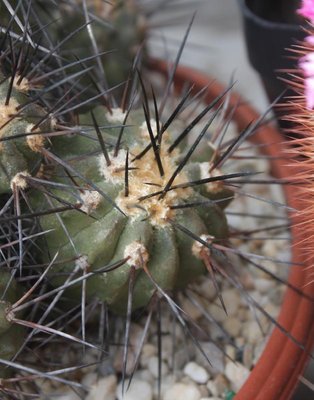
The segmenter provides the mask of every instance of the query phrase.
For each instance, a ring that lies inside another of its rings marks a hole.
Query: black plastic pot
[[[297,15],[296,10],[300,5],[300,0],[238,0],[243,14],[244,30],[249,60],[254,69],[260,74],[264,87],[270,102],[272,102],[279,96],[284,93],[283,97],[280,101],[281,104],[285,102],[285,98],[293,94],[284,82],[278,78],[285,78],[285,74],[279,70],[288,70],[296,68],[296,59],[292,57],[292,53],[288,50],[294,44],[303,40],[305,35],[304,31],[300,26],[302,20]],[[283,112],[282,107],[273,107],[279,123],[282,128],[288,128],[287,123],[280,119]]]

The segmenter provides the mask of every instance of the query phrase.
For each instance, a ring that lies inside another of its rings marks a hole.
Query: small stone
[[[88,387],[91,386],[96,383],[97,379],[97,375],[94,371],[83,376],[83,380],[82,378],[81,382],[83,385]]]
[[[218,390],[214,381],[213,380],[209,380],[207,383],[207,389],[208,389],[210,394],[214,396],[218,396]]]
[[[117,391],[117,396],[118,400],[152,400],[153,398],[153,392],[152,388],[150,384],[144,381],[141,381],[137,379],[133,379],[131,383],[129,389],[128,387],[129,381],[127,380],[125,381],[124,386],[124,393],[122,393],[122,382],[119,383]]]
[[[209,393],[207,386],[203,384],[204,385],[198,385],[198,388],[201,394],[202,398],[205,397],[206,397],[210,394]]]
[[[276,319],[279,313],[279,307],[271,303],[269,303],[265,306],[263,307],[265,312],[271,316],[272,317]],[[261,318],[260,319],[260,323],[262,324],[264,331],[266,331],[271,323],[272,323],[267,315],[262,314]]]
[[[154,356],[150,358],[147,365],[148,369],[152,375],[156,378],[158,378],[159,374],[159,361],[157,356]],[[162,361],[161,364],[161,375],[163,376],[167,374],[168,372],[168,367],[165,362]]]
[[[244,288],[249,291],[252,290],[254,290],[255,286],[255,280],[251,273],[250,273],[247,271],[246,271],[242,273],[239,278]],[[254,252],[256,252],[256,250],[251,251]]]
[[[241,330],[242,326],[242,324],[238,317],[234,316],[235,317],[227,317],[223,323],[223,326],[228,333],[233,337],[237,337],[239,334]]]
[[[269,279],[263,278],[256,278],[254,281],[256,290],[263,294],[265,294],[269,292],[275,285],[275,282]]]
[[[98,374],[99,374],[104,377],[110,375],[115,374],[116,372],[113,365],[113,359],[111,356],[103,359],[98,365],[97,370]]]
[[[250,344],[246,344],[243,349],[243,363],[245,367],[250,368],[252,367],[253,359],[253,346]]]
[[[220,304],[210,304],[209,307],[209,313],[217,322],[221,322],[222,323],[226,318],[226,314],[222,308]]]
[[[264,309],[266,313],[267,312],[271,317],[276,318],[279,313],[279,308],[278,306],[273,304],[269,302],[265,305]]]
[[[174,368],[179,370],[183,369],[185,364],[191,359],[191,357],[195,352],[195,348],[191,342],[190,340],[188,343],[186,343],[182,344],[180,348],[176,347]],[[171,357],[170,355],[168,359],[170,358]]]
[[[87,400],[115,400],[116,396],[117,381],[117,377],[115,375],[111,375],[97,381],[96,383],[92,385],[91,389],[86,399]]]
[[[192,400],[200,400],[201,398],[201,394],[197,387],[193,386],[195,385],[191,385],[180,383],[175,383],[174,385],[166,390],[164,394],[163,400],[173,400],[177,399]]]
[[[263,301],[263,296],[259,291],[255,290],[250,292],[250,296],[255,300],[255,302],[261,305],[262,299]],[[241,299],[241,305],[248,307],[249,304],[247,298],[244,296],[242,296]]]
[[[153,344],[147,343],[143,346],[141,353],[141,355],[140,362],[141,366],[147,366],[149,361],[151,357],[156,355],[157,353],[157,348]]]
[[[204,397],[199,400],[221,400],[221,398],[217,397],[208,397],[204,398]]]
[[[237,312],[236,319],[237,317],[237,320],[242,322],[246,320],[247,318],[247,307],[243,306],[240,306]]]
[[[234,360],[236,359],[236,354],[237,352],[235,347],[229,344],[225,346],[225,351],[227,358]]]
[[[255,320],[253,321],[249,321],[243,324],[242,329],[242,335],[246,338],[248,342],[252,344],[256,344],[262,340],[262,333],[260,328],[257,322]]]
[[[199,342],[202,349],[207,356],[211,364],[209,364],[204,355],[199,352],[196,353],[196,362],[203,367],[212,374],[222,373],[224,370],[224,354],[214,343],[210,342]]]
[[[254,355],[253,362],[253,364],[254,366],[260,357],[265,347],[267,340],[267,338],[266,338],[262,341],[258,342],[255,346],[253,351]]]
[[[175,375],[178,375],[175,373],[171,373],[173,374],[169,374],[163,377],[161,387],[161,398],[164,399],[164,393],[174,385],[179,378]],[[159,388],[158,381],[155,381],[154,388],[154,398],[158,398],[158,392]]]
[[[237,347],[243,347],[245,344],[246,343],[245,338],[241,337],[237,337],[235,340],[235,343]]]
[[[223,342],[226,337],[225,333],[223,331],[220,327],[213,323],[212,322],[209,326],[209,331],[211,339],[214,342]],[[221,326],[221,323],[220,324]]]
[[[248,369],[241,364],[229,361],[226,365],[225,372],[226,377],[228,378],[231,383],[232,389],[237,392],[241,387],[249,376],[250,372]]]
[[[189,362],[184,368],[184,373],[188,376],[195,382],[200,384],[204,384],[208,381],[209,377],[209,375],[207,371],[201,366],[194,362]]]
[[[162,359],[165,360],[169,360],[171,357],[173,351],[173,347],[175,346],[173,337],[170,335],[165,335],[162,339]],[[151,355],[156,355],[157,353],[157,346],[156,348],[156,353]]]
[[[199,286],[198,291],[199,289],[200,294],[201,294],[207,299],[212,300],[216,298],[217,294],[215,287],[209,279],[205,279]]]
[[[96,361],[97,361],[98,354],[93,351],[95,349],[87,349],[89,350],[85,352],[82,358],[82,362],[86,364],[93,363]],[[65,355],[64,353],[63,357],[67,357],[66,353]]]
[[[203,314],[202,310],[194,305],[189,299],[185,298],[180,302],[180,306],[183,310],[192,320],[196,320],[200,318]],[[195,300],[199,301],[201,300],[197,299]],[[196,295],[193,296],[196,297]]]
[[[219,396],[224,394],[229,388],[229,386],[226,377],[222,374],[218,374],[215,378],[214,380],[211,380],[207,382],[207,387],[211,395],[212,394],[214,396]]]
[[[147,382],[153,384],[155,380],[155,378],[148,369],[143,369],[141,370],[137,370],[134,375],[134,378],[138,379],[138,380]]]
[[[81,398],[81,397],[72,391],[68,391],[59,396],[55,394],[53,394],[53,398],[56,400],[80,400]]]
[[[136,349],[139,348],[142,337],[143,332],[143,328],[139,325],[134,323],[135,324],[131,324],[130,333],[130,338],[129,345],[130,343],[128,354],[126,369],[126,373],[129,375],[133,372],[136,355]],[[123,365],[124,363],[124,351],[122,346],[115,352],[114,357],[113,364],[115,371],[122,372],[124,367]]]
[[[271,290],[268,294],[268,301],[277,306],[281,306],[284,292],[286,288],[285,287],[284,285],[278,286],[280,285],[276,285],[274,289]]]
[[[226,289],[222,291],[222,297],[225,303],[227,311],[229,317],[231,316],[235,316],[240,305],[241,300],[241,296],[238,290],[236,289]]]
[[[263,266],[266,270],[275,275],[277,275],[278,271],[278,268],[276,263],[272,261],[268,260],[266,260],[263,262]],[[265,278],[265,279],[269,278],[269,274],[265,272],[261,271],[258,271],[257,276],[258,274],[261,278]],[[262,250],[262,254],[268,254],[263,251],[265,250]]]

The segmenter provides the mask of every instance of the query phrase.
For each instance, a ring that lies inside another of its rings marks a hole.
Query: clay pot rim
[[[272,332],[263,352],[249,377],[233,400],[287,400],[292,396],[293,392],[306,365],[314,340],[314,303],[301,296],[291,289],[287,288],[277,322],[304,346],[305,352],[276,327]],[[271,146],[264,146],[265,154],[277,157],[271,161],[273,172],[277,178],[289,178],[299,172],[301,167],[297,165],[288,165],[287,158],[284,160],[280,155],[286,157],[288,146],[283,137],[274,126],[265,123],[251,139],[256,143],[271,143]],[[302,239],[302,230],[296,223],[293,215],[291,219],[292,225],[291,231],[292,243],[292,262],[296,264],[303,263],[305,268],[298,266],[291,266],[288,282],[293,285],[302,289],[305,294],[312,295],[313,291],[313,285],[304,285],[312,280],[308,266],[312,265],[310,259],[304,260],[304,250],[300,243]],[[203,73],[188,67],[178,66],[175,75],[174,82],[179,88],[188,83],[193,83],[195,92],[208,85],[205,102],[209,103],[225,90],[222,85]],[[248,125],[260,115],[237,94],[231,93],[228,107],[231,111],[237,104],[238,106],[234,114],[234,119],[240,131]],[[295,186],[283,185],[288,205],[295,209],[302,209],[302,196],[300,188]],[[166,76],[170,68],[167,62],[155,59],[150,61],[150,68]]]

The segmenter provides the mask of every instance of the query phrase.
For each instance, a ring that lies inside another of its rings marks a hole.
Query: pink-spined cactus
[[[298,13],[308,19],[311,24],[309,30],[309,34],[306,38],[305,49],[306,53],[300,60],[299,65],[304,77],[304,93],[306,100],[306,105],[308,109],[312,110],[314,107],[314,32],[311,33],[312,24],[314,23],[314,0],[303,0],[301,8],[298,11]]]
[[[298,13],[308,19],[312,22],[314,22],[314,1],[312,0],[302,0],[302,4],[300,10],[299,8]]]

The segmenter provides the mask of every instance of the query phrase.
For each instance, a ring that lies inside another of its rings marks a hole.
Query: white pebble
[[[242,326],[242,335],[246,338],[248,342],[252,344],[256,344],[262,340],[262,333],[260,327],[256,321],[252,319],[252,321],[245,322]]]
[[[124,393],[122,393],[122,382],[118,385],[117,396],[118,400],[152,400],[153,398],[153,392],[152,388],[150,384],[144,381],[141,381],[137,379],[133,379],[131,383],[129,389],[128,386],[129,381],[127,380],[125,381],[124,386]]]
[[[156,355],[157,353],[157,349],[155,345],[149,343],[145,343],[147,344],[144,344],[141,354],[140,363],[143,366],[147,366],[148,363],[151,357]]]
[[[235,346],[234,346],[230,344],[226,344],[225,347],[226,358],[228,358],[234,360],[235,360],[236,356],[236,350]]]
[[[208,358],[211,364],[209,364],[204,355],[197,351],[196,358],[196,362],[207,370],[213,374],[222,373],[224,370],[224,354],[214,343],[210,342],[200,342],[201,347]]]
[[[228,333],[233,337],[237,337],[241,331],[242,325],[241,321],[236,317],[227,317],[223,323],[223,326]]]
[[[178,399],[191,400],[200,400],[201,398],[201,394],[197,387],[193,386],[195,385],[190,385],[182,383],[175,383],[173,386],[166,390],[164,396],[163,400],[174,400]]]
[[[251,344],[246,344],[243,349],[243,363],[247,368],[251,368],[253,361],[253,348]]]
[[[270,289],[274,287],[275,283],[275,282],[269,279],[261,278],[257,278],[254,280],[255,284],[256,290],[263,294],[267,293],[271,290]]]
[[[270,260],[265,260],[263,263],[263,267],[271,273],[277,275],[278,271],[278,268],[276,263]],[[266,273],[262,271],[259,271],[258,275],[262,277],[263,278],[269,278],[269,274]],[[262,252],[262,254],[269,256],[267,252],[263,249]]]
[[[195,321],[196,320],[200,318],[203,314],[202,310],[194,305],[189,299],[185,298],[180,302],[180,306],[183,310],[189,317],[190,318]],[[197,299],[198,301],[200,300],[198,299]]]
[[[268,303],[263,307],[265,312],[271,316],[271,317],[275,318],[278,316],[279,312],[279,307],[270,303]],[[271,323],[269,317],[263,314],[260,319],[260,322],[264,330],[266,330]]]
[[[147,382],[153,385],[156,379],[155,378],[148,369],[140,369],[142,370],[137,370],[134,375],[134,379]]]
[[[256,363],[260,357],[264,349],[268,339],[269,335],[267,335],[264,339],[263,341],[258,342],[255,346],[253,351],[254,353],[253,361],[253,365],[256,364]]]
[[[207,382],[207,387],[209,391],[214,397],[217,396],[217,397],[224,394],[227,389],[228,391],[228,384],[227,380],[225,376],[221,374],[218,374],[215,378],[214,380],[211,380]]]
[[[249,369],[248,369],[241,364],[229,361],[226,365],[225,372],[226,377],[228,378],[232,385],[232,389],[235,391],[238,391],[244,383],[248,377],[250,373]]]
[[[148,369],[152,375],[156,378],[158,378],[159,372],[158,373],[159,367],[159,361],[157,356],[154,356],[150,358],[148,362]],[[163,376],[167,374],[168,372],[168,367],[165,362],[161,362],[161,375]]]
[[[217,397],[208,397],[204,398],[199,399],[201,400],[221,400],[221,398]]]
[[[209,379],[209,375],[207,371],[201,366],[194,362],[188,362],[184,368],[184,373],[197,383],[201,384],[205,384],[208,380]]]
[[[283,296],[285,289],[284,285],[278,286],[280,285],[276,285],[274,289],[269,292],[267,296],[268,296],[268,301],[277,306],[280,306],[282,302]]]
[[[173,350],[174,345],[174,341],[171,335],[165,335],[162,339],[162,359],[165,360],[169,360],[171,357]],[[157,346],[155,354],[151,354],[156,356],[157,352]]]
[[[81,381],[81,382],[83,385],[88,387],[91,386],[96,383],[97,379],[97,374],[94,372],[90,372],[92,373],[86,373],[88,374],[84,375]]]
[[[72,391],[69,391],[59,396],[54,394],[53,397],[54,399],[59,400],[77,400],[81,399],[81,397]]]
[[[207,299],[212,300],[217,296],[217,292],[214,286],[210,280],[208,279],[204,279],[204,281],[199,284],[197,289],[199,290],[200,294],[201,294]]]
[[[110,375],[99,380],[94,384],[93,384],[89,393],[86,399],[87,400],[115,400],[116,397],[117,379],[115,375]]]
[[[126,368],[126,373],[130,375],[133,371],[136,354],[136,350],[140,344],[143,332],[143,328],[139,325],[134,323],[135,324],[131,324],[130,335],[130,343],[129,341],[130,347],[128,353],[127,363]],[[113,366],[116,371],[121,372],[123,369],[124,359],[123,350],[122,346],[114,353]]]
[[[226,315],[224,310],[222,309],[221,305],[217,303],[218,304],[210,304],[209,307],[209,314],[218,322],[222,322],[226,319]]]
[[[241,296],[238,290],[236,289],[227,289],[222,291],[222,297],[226,306],[227,312],[229,317],[237,314],[237,311],[240,305],[241,300]]]

